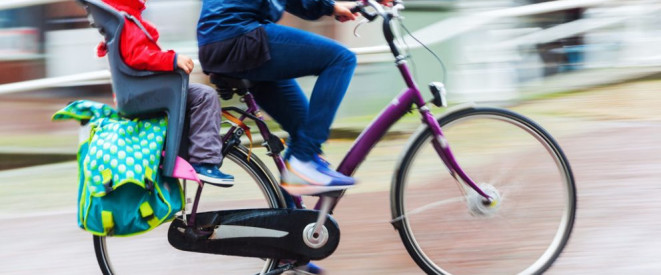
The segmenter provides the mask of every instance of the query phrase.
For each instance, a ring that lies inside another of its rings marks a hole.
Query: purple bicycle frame
[[[408,112],[415,103],[422,117],[422,122],[427,125],[433,134],[432,144],[439,156],[456,179],[457,175],[464,183],[468,185],[487,200],[490,199],[461,168],[454,157],[442,132],[439,124],[427,107],[420,91],[415,83],[407,66],[404,60],[397,61],[397,66],[401,74],[405,81],[407,88],[396,97],[390,103],[370,124],[357,138],[344,158],[338,167],[337,171],[345,175],[352,175],[369,153],[375,144],[383,137],[390,127]]]
[[[337,171],[348,176],[352,175],[378,141],[383,137],[390,127],[406,114],[414,104],[422,116],[422,123],[426,124],[433,134],[432,145],[454,178],[461,181],[469,186],[484,198],[487,203],[492,199],[480,189],[460,167],[452,153],[437,121],[431,113],[406,64],[406,60],[399,53],[391,39],[386,39],[395,57],[397,66],[408,87],[396,97],[390,103],[370,124],[356,139],[338,167]],[[242,121],[250,116],[255,119],[263,120],[259,107],[256,103],[252,94],[248,93],[242,96],[247,107],[238,119]],[[322,213],[331,213],[339,201],[340,197],[326,197],[331,200],[324,203],[324,197],[319,199],[314,208]],[[271,139],[271,133],[265,123],[257,123],[261,136],[266,140]],[[278,154],[272,153],[271,155],[280,173],[284,172],[285,166],[282,157]],[[193,205],[193,210],[189,224],[194,224],[195,216],[202,188],[199,187]],[[225,145],[236,130],[238,126],[232,126],[223,138],[223,142]],[[298,196],[291,196],[296,206],[302,209],[302,198]],[[387,21],[384,21],[384,32],[386,37],[392,38]],[[318,225],[323,224],[326,215],[321,215],[314,227],[317,234]],[[368,0],[363,0],[367,4]]]
[[[377,14],[369,14],[363,9],[358,11],[371,21],[379,15],[384,18],[383,28],[386,40],[396,60],[396,64],[406,84],[407,88],[396,97],[390,103],[370,124],[357,138],[348,152],[338,167],[337,171],[348,176],[352,175],[369,153],[375,144],[383,137],[390,127],[408,112],[414,104],[422,116],[422,123],[426,124],[433,134],[432,145],[454,178],[469,186],[484,198],[487,203],[492,199],[478,187],[475,183],[461,168],[453,155],[437,121],[431,113],[406,64],[406,60],[400,53],[393,41],[393,34],[390,28],[389,21],[391,17],[386,15],[379,7],[378,3],[367,0],[361,0],[362,5],[371,5],[377,10]],[[245,94],[244,101],[247,105],[247,112],[252,113],[261,118],[258,107],[251,94]],[[276,154],[272,156],[281,174],[285,168],[282,158]],[[264,124],[258,124],[261,135],[266,139],[270,134],[269,130]],[[300,206],[300,197],[293,197],[296,204]],[[321,199],[316,204],[315,209],[321,209]],[[334,208],[340,197],[331,205],[330,212]],[[244,120],[245,115],[239,119]],[[227,133],[232,133],[232,129]]]

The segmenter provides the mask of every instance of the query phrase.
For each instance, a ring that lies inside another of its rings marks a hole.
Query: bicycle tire
[[[481,209],[475,201],[476,192],[448,183],[454,180],[431,144],[432,132],[427,126],[413,135],[397,166],[391,191],[391,207],[394,225],[411,257],[428,274],[540,274],[547,270],[557,258],[567,243],[573,227],[576,209],[576,190],[573,175],[568,161],[557,142],[541,127],[526,117],[504,109],[484,107],[470,107],[451,112],[437,119],[456,159],[468,176],[483,188],[497,191],[500,198],[497,207]]]
[[[198,268],[215,272],[223,269],[223,274],[241,274],[270,271],[278,265],[278,259],[261,259],[225,256],[181,251],[169,246],[167,239],[167,229],[169,225],[164,224],[153,230],[141,235],[128,238],[93,236],[94,249],[99,266],[104,275],[117,274],[176,274],[189,273]],[[245,198],[245,200],[230,201],[219,203],[215,202],[218,198],[211,199],[210,205],[200,205],[200,213],[206,206],[211,210],[218,210],[233,208],[258,208],[262,207],[285,208],[285,202],[279,187],[278,182],[264,164],[253,154],[248,159],[249,151],[243,146],[234,146],[225,157],[224,163],[221,169],[225,172],[235,176],[235,183],[233,187],[227,188],[220,188],[209,185],[205,186],[203,194],[218,192],[232,193]],[[143,238],[148,238],[147,242],[159,242],[159,247],[155,249],[151,246],[143,252],[136,252],[135,249],[144,248],[138,244]],[[121,255],[120,252],[111,252],[113,248],[126,248],[127,244],[123,243],[117,244],[112,242],[131,242],[129,255]],[[247,189],[253,192],[260,190],[264,198],[254,199],[255,194],[245,194]],[[224,269],[223,262],[224,258],[232,260],[232,270]],[[117,257],[122,257],[121,261],[124,266],[119,267]],[[161,257],[164,250],[168,252],[167,257]],[[264,200],[261,204],[256,205],[255,200]],[[150,260],[154,261],[152,265],[142,262]],[[255,181],[251,187],[248,181]],[[222,195],[227,198],[227,193]],[[245,172],[236,173],[241,170]],[[134,259],[130,255],[135,255]]]

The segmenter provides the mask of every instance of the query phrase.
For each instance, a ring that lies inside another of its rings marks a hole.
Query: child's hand
[[[103,41],[97,45],[97,56],[100,57],[104,57],[107,53],[107,46],[105,42]]]
[[[188,74],[190,74],[192,71],[194,67],[194,63],[191,58],[184,55],[178,54],[177,55],[177,67],[182,69],[183,70]]]

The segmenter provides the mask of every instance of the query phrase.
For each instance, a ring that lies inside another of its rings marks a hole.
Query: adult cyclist
[[[354,20],[357,16],[349,10],[356,5],[352,2],[335,2],[331,0],[203,0],[202,9],[197,28],[200,61],[204,72],[251,80],[257,83],[252,92],[258,104],[289,133],[289,145],[284,157],[287,170],[281,177],[282,186],[292,195],[309,195],[345,189],[353,185],[355,180],[329,168],[329,164],[319,157],[322,153],[321,146],[329,136],[329,130],[340,103],[348,87],[356,65],[355,54],[335,41],[316,34],[277,24],[285,11],[307,20],[315,20],[325,16],[334,16],[341,22]],[[309,100],[296,82],[295,78],[312,75],[318,76]]]

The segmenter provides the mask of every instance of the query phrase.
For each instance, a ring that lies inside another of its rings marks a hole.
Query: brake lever
[[[396,1],[391,9],[394,18],[403,18],[400,13],[400,11],[405,9],[404,5],[399,1]]]
[[[356,26],[353,31],[354,36],[357,37],[361,37],[358,33],[358,28],[367,23],[371,21],[367,20],[369,19],[363,18]]]

